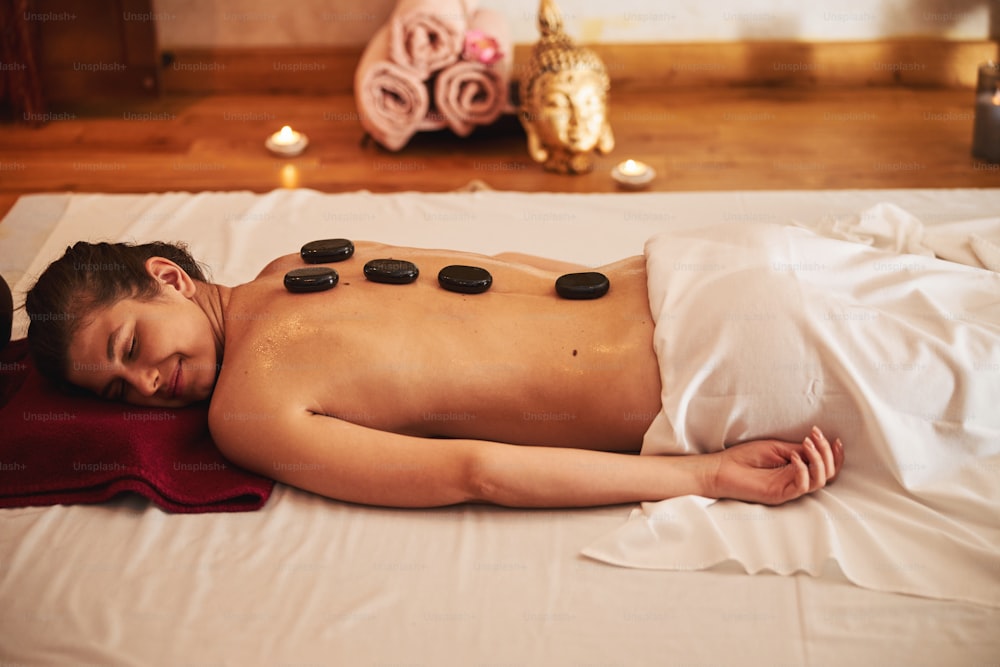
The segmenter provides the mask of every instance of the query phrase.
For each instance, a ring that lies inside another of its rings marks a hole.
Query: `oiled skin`
[[[778,504],[823,487],[836,476],[843,462],[842,442],[830,443],[817,428],[799,443],[760,439],[701,456],[633,456],[660,407],[659,365],[652,346],[653,324],[648,308],[643,258],[634,257],[601,268],[613,285],[607,296],[591,301],[562,300],[553,293],[556,276],[582,267],[520,255],[484,256],[358,243],[354,258],[336,265],[341,283],[331,291],[293,295],[283,287],[283,275],[302,261],[294,256],[276,260],[254,281],[234,288],[194,280],[177,264],[160,256],[146,259],[145,268],[159,287],[155,298],[126,297],[92,311],[70,342],[70,381],[103,397],[145,406],[178,407],[210,399],[209,424],[216,446],[235,464],[299,488],[344,501],[401,507],[424,507],[473,501],[525,507],[576,507],[661,499],[689,493]],[[494,274],[494,287],[484,294],[464,295],[440,289],[435,278],[442,266],[455,263],[479,265]],[[424,275],[410,286],[376,284],[362,277],[366,259],[402,258],[417,263]]]
[[[283,257],[269,265],[255,281],[233,289],[226,314],[224,363],[212,403],[291,404],[304,410],[391,433],[636,452],[660,404],[660,380],[652,344],[653,321],[649,312],[644,259],[636,256],[598,269],[610,278],[611,290],[601,299],[582,301],[561,300],[554,292],[554,280],[565,271],[590,269],[523,257],[489,257],[456,252],[398,248],[360,241],[351,260],[331,265],[341,277],[335,289],[313,294],[291,294],[283,286],[283,273],[304,263],[296,256]],[[437,272],[449,263],[482,266],[493,275],[493,285],[485,294],[465,295],[444,290],[437,284]],[[379,258],[408,259],[420,268],[419,280],[409,285],[384,285],[365,280],[361,269],[366,261]],[[238,415],[231,409],[227,427],[242,423],[248,430],[267,415]]]

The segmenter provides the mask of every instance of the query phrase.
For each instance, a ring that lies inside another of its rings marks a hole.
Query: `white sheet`
[[[366,665],[583,665],[686,664],[691,665],[992,664],[1000,653],[1000,609],[884,593],[858,588],[829,563],[820,575],[750,576],[725,563],[704,571],[657,572],[615,567],[580,556],[583,547],[623,525],[632,507],[543,512],[471,507],[426,511],[372,509],[330,501],[281,486],[263,510],[249,514],[171,516],[133,497],[98,505],[0,510],[0,661],[7,664]],[[1000,210],[1000,190],[701,193],[618,195],[521,195],[516,193],[340,195],[293,191],[149,195],[39,195],[22,198],[0,226],[0,272],[34,274],[76,239],[121,238],[187,240],[222,283],[250,279],[266,261],[313,238],[337,236],[487,252],[520,251],[597,264],[641,251],[643,241],[658,231],[691,229],[714,222],[795,221],[811,225],[856,214],[886,200],[916,214],[929,230],[952,230],[951,220],[983,220]],[[11,246],[31,228],[38,241],[25,256]],[[55,228],[41,224],[45,211],[63,209]],[[973,224],[986,239],[999,228]]]
[[[828,237],[847,240],[894,252],[938,258],[1000,272],[1000,217],[996,217],[952,222],[939,228],[929,227],[916,216],[892,203],[884,202],[853,215],[827,218],[812,226],[814,231]]]
[[[643,455],[718,451],[728,444],[770,437],[799,441],[814,423],[845,442],[846,463],[841,480],[809,497],[776,508],[729,501],[710,504],[680,498],[645,504],[619,532],[584,551],[587,555],[621,565],[668,569],[697,569],[733,559],[749,571],[818,572],[832,559],[852,581],[875,589],[1000,605],[1000,409],[1000,274],[922,256],[891,253],[788,226],[743,224],[658,236],[646,243],[651,308],[657,321],[654,342],[661,369],[664,406],[644,439]]]

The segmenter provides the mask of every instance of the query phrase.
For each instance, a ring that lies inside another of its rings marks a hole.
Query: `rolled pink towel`
[[[469,20],[476,8],[474,0],[399,0],[389,19],[389,56],[395,63],[412,68],[422,80],[426,80],[434,72],[454,63],[461,55]]]
[[[354,89],[361,125],[376,141],[387,149],[395,151],[401,149],[418,130],[427,129],[434,125],[427,118],[430,105],[429,92],[424,82],[413,69],[392,62],[389,58],[389,29],[384,25],[372,38],[363,53],[355,73]]]
[[[491,9],[480,9],[474,15],[469,25],[468,37],[473,43],[466,50],[464,58],[440,71],[435,82],[435,104],[449,126],[458,135],[465,138],[476,126],[489,124],[495,121],[508,106],[508,90],[513,58],[510,31],[503,15]],[[490,53],[495,49],[499,51],[495,54]]]

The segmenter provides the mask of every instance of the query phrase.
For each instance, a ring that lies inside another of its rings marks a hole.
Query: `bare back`
[[[266,406],[300,409],[378,430],[414,436],[479,439],[521,444],[638,451],[642,437],[660,406],[660,380],[654,352],[643,257],[635,257],[598,269],[610,277],[611,289],[605,297],[587,302],[561,299],[554,293],[554,281],[569,265],[545,267],[479,255],[358,243],[353,259],[333,265],[341,279],[332,291],[293,295],[283,288],[283,273],[303,264],[296,255],[275,260],[254,282],[234,288],[225,317],[226,334],[223,367],[213,396],[214,420],[225,420],[228,431],[251,430],[268,417]],[[489,269],[495,281],[485,294],[466,295],[445,291],[437,284],[437,272],[448,264],[470,264]],[[378,285],[363,278],[364,262],[379,258],[406,259],[420,267],[420,278],[411,285]]]

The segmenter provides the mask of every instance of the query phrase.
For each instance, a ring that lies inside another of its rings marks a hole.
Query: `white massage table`
[[[173,516],[132,495],[100,505],[0,509],[0,665],[463,665],[971,665],[996,665],[1000,657],[1000,607],[881,592],[855,586],[831,562],[821,576],[748,574],[731,561],[704,571],[660,571],[617,567],[582,556],[581,550],[622,525],[634,506],[552,511],[524,511],[478,506],[413,511],[347,505],[279,485],[262,511]],[[20,289],[68,244],[81,239],[184,240],[222,284],[249,280],[272,257],[297,250],[304,241],[331,236],[487,252],[520,251],[595,265],[641,252],[643,241],[657,231],[698,227],[719,222],[793,222],[814,226],[888,201],[910,211],[933,231],[1000,235],[999,189],[571,195],[480,192],[460,194],[326,195],[310,191],[141,195],[34,195],[21,198],[0,225],[0,272]]]

